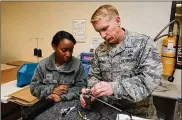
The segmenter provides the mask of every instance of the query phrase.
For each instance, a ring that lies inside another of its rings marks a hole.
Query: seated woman
[[[39,100],[44,98],[48,98],[53,100],[56,102],[73,100],[74,99],[78,99],[81,88],[86,87],[87,82],[86,81],[86,77],[84,69],[80,61],[80,60],[73,56],[72,55],[74,47],[76,43],[76,41],[74,37],[69,33],[65,31],[58,31],[54,36],[52,40],[52,46],[55,52],[53,53],[48,57],[40,61],[32,79],[32,81],[30,85],[30,90],[33,96],[37,97]]]

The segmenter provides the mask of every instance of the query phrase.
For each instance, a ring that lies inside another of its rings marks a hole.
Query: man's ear
[[[119,27],[120,25],[120,18],[119,15],[116,19],[116,21]]]
[[[56,50],[56,46],[53,44],[52,43],[52,47],[55,51]]]

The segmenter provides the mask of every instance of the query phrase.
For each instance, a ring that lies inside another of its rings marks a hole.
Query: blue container
[[[30,84],[31,82],[31,80],[34,74],[35,69],[36,69],[38,64],[36,63],[33,63],[29,64],[23,64],[19,70],[18,69],[17,76],[17,86],[19,87],[23,87]]]

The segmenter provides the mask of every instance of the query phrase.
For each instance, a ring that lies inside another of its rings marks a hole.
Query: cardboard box
[[[7,100],[15,103],[16,103],[20,105],[26,106],[30,106],[37,102],[39,100],[35,97],[31,95],[33,94],[31,94],[29,86],[28,86],[23,89],[14,93],[9,95],[9,97],[12,97]]]
[[[17,79],[17,71],[21,68],[19,67],[14,67],[16,68],[12,68],[4,70],[1,71],[1,84],[3,84]]]

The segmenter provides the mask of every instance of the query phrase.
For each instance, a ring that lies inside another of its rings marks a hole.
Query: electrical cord
[[[111,107],[120,112],[123,113],[123,112],[127,114],[130,118],[132,120],[132,115],[128,113],[129,112],[116,108],[118,107],[113,106],[110,104],[99,99],[91,95],[90,96],[99,101],[110,107]]]
[[[165,86],[161,83],[161,84],[158,85],[163,88],[165,89],[163,89],[155,88],[157,89],[153,91],[158,92],[165,92],[171,90],[169,88]]]
[[[88,94],[86,95],[94,98],[94,99],[112,108],[122,113],[124,113],[130,117],[130,120],[132,120],[132,116],[129,112],[119,109],[116,107],[102,100],[95,97],[90,94]],[[103,119],[103,116],[100,117],[102,118],[97,120],[99,120]],[[106,117],[104,117],[107,119],[110,119]],[[101,115],[102,115],[102,114],[101,113]],[[94,118],[94,120],[95,120],[95,119]]]

